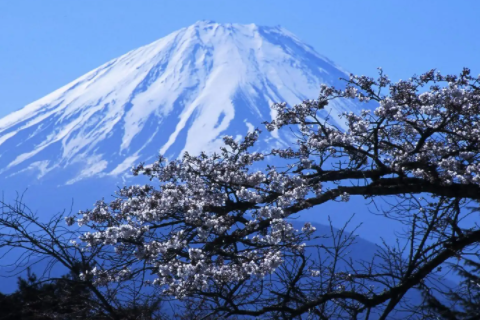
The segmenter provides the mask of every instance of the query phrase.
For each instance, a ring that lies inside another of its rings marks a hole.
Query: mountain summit
[[[271,103],[284,101],[293,104],[317,97],[321,83],[336,85],[347,74],[329,60],[301,41],[295,35],[280,27],[263,27],[255,25],[221,24],[208,21],[201,21],[177,31],[159,40],[110,61],[39,100],[32,103],[0,120],[0,178],[12,178],[20,174],[30,176],[32,181],[39,181],[55,173],[63,178],[55,180],[57,185],[71,184],[90,177],[118,176],[126,172],[137,162],[153,160],[159,152],[170,157],[177,157],[184,151],[196,154],[203,150],[212,151],[220,145],[222,136],[226,134],[234,136],[243,135],[254,127],[261,127],[261,122],[272,118]],[[329,106],[332,119],[343,125],[336,117],[338,113],[358,109],[354,104],[336,103]],[[268,139],[269,143],[281,143],[282,139],[274,131]]]

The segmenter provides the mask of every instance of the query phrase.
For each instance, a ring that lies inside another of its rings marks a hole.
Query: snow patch
[[[114,176],[125,172],[126,171],[131,168],[135,163],[139,156],[135,154],[129,157],[128,157],[114,169],[108,174]]]

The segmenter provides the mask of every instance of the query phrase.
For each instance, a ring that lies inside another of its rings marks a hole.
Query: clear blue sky
[[[382,66],[392,79],[406,78],[413,74],[435,67],[444,72],[457,72],[464,66],[468,66],[476,73],[480,72],[480,18],[480,0],[449,1],[337,0],[326,1],[318,0],[244,0],[240,1],[226,0],[87,0],[77,1],[55,0],[0,0],[0,117],[43,96],[109,60],[164,36],[173,31],[203,19],[209,19],[219,22],[256,23],[262,25],[281,25],[294,33],[319,51],[351,72],[374,75],[376,67]]]

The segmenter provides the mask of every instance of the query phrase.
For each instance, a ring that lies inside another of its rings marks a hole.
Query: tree
[[[29,272],[26,279],[18,278],[18,290],[14,293],[10,295],[2,295],[0,298],[0,319],[4,320],[23,319],[32,319],[43,320],[63,318],[67,315],[69,319],[107,319],[92,314],[90,306],[88,302],[90,299],[90,293],[87,287],[78,282],[72,281],[75,275],[68,275],[61,278],[50,281],[39,282],[35,274]]]
[[[154,289],[143,293],[140,279],[144,276],[145,271],[131,269],[127,276],[121,266],[127,264],[133,267],[130,259],[126,261],[117,253],[102,245],[83,246],[77,242],[82,232],[79,228],[69,228],[65,226],[64,213],[55,214],[48,221],[44,222],[24,204],[20,196],[14,204],[2,204],[0,216],[0,246],[3,258],[17,251],[18,259],[8,265],[15,276],[27,270],[27,279],[19,278],[19,289],[13,294],[0,296],[0,319],[53,319],[144,320],[163,319],[161,301]],[[114,277],[115,283],[106,283],[101,287],[97,286],[99,279],[93,279],[85,274],[101,265],[103,270],[111,268],[110,276]],[[41,274],[37,276],[29,271],[41,263],[43,265]],[[56,265],[60,265],[62,270],[66,270],[67,275],[58,277],[59,270],[52,271]]]
[[[92,306],[92,292],[85,283],[76,280],[76,275],[71,273],[60,278],[50,279],[39,281],[35,274],[28,272],[27,279],[18,277],[18,290],[10,295],[6,295],[0,294],[0,320],[21,320],[81,319],[104,320],[111,319],[111,315],[105,313],[101,310]],[[161,319],[154,316],[155,312],[159,310],[159,305],[145,306],[137,306],[123,308],[116,310],[118,314],[121,314],[120,319]]]
[[[438,319],[455,320],[474,320],[480,318],[480,262],[469,259],[465,259],[465,266],[455,266],[455,268],[463,279],[458,288],[443,293],[447,297],[446,301],[440,301],[436,295],[429,291],[425,292],[427,302],[424,309],[430,314]]]
[[[442,293],[440,268],[447,268],[454,258],[461,260],[480,243],[480,227],[464,219],[473,213],[466,208],[480,200],[480,81],[465,68],[459,76],[443,76],[433,70],[405,81],[393,83],[380,71],[378,78],[351,76],[342,90],[322,85],[320,97],[292,106],[282,103],[273,105],[277,115],[273,121],[265,123],[268,131],[276,130],[294,136],[296,141],[287,148],[253,152],[259,143],[260,130],[248,133],[241,142],[225,136],[225,145],[218,154],[192,156],[186,153],[181,160],[167,161],[163,156],[151,165],[141,164],[133,170],[136,175],[143,174],[156,183],[122,188],[113,202],[99,201],[94,208],[66,218],[68,224],[78,223],[84,230],[78,247],[94,251],[96,263],[85,264],[79,277],[102,292],[109,292],[111,286],[123,286],[125,280],[156,290],[164,297],[177,297],[176,309],[188,319],[256,318],[269,319],[388,319],[397,312],[409,312],[412,317],[428,319],[432,314],[425,306],[434,292]],[[337,201],[349,201],[350,197],[363,197],[376,204],[382,202],[381,213],[402,223],[404,232],[395,246],[384,244],[373,259],[353,261],[345,253],[355,240],[352,236],[332,229],[333,245],[327,246],[315,243],[315,229],[309,222],[300,228],[294,227],[291,219],[314,207],[322,215],[322,204]],[[338,99],[355,99],[379,104],[375,110],[343,114],[349,130],[343,130],[317,116]],[[424,292],[425,300],[412,302],[407,295],[415,290]]]
[[[263,152],[251,152],[259,139],[260,130],[249,133],[240,143],[227,136],[219,154],[192,156],[186,153],[181,160],[166,161],[163,157],[151,165],[140,165],[133,170],[156,181],[156,185],[130,186],[119,191],[118,198],[110,203],[98,202],[94,209],[80,213],[78,223],[96,231],[82,235],[83,242],[93,245],[111,246],[122,252],[128,252],[155,275],[153,284],[179,299],[188,298],[208,315],[218,318],[234,316],[291,319],[306,316],[321,319],[355,319],[359,316],[386,319],[398,307],[420,316],[420,306],[404,298],[413,289],[427,291],[433,289],[436,271],[454,258],[477,246],[480,240],[480,230],[476,224],[461,225],[468,213],[464,208],[480,198],[480,79],[472,77],[467,68],[458,76],[443,76],[434,70],[394,84],[380,71],[378,79],[351,75],[344,89],[322,86],[319,98],[290,107],[283,103],[273,105],[278,115],[273,121],[265,123],[268,130],[291,131],[297,140],[290,147]],[[308,223],[300,230],[296,230],[288,219],[305,210],[330,201],[348,201],[351,196],[360,196],[373,201],[384,201],[383,214],[404,224],[408,229],[397,247],[385,246],[370,262],[344,263],[344,272],[334,266],[323,266],[321,257],[329,250],[305,246],[315,230]],[[318,115],[328,104],[337,99],[351,99],[379,103],[375,110],[343,114],[349,130],[343,131],[328,121],[322,121]],[[108,270],[96,269],[87,273],[100,283],[113,278]],[[318,250],[321,260],[312,259],[313,249]],[[277,160],[282,166],[268,165]]]
[[[459,275],[462,280],[456,288],[450,288],[440,293],[432,290],[428,290],[423,293],[426,298],[426,304],[424,308],[427,312],[437,319],[456,320],[472,320],[480,318],[480,262],[478,258],[480,257],[480,251],[470,253],[471,258],[464,254],[462,258],[462,263],[457,263],[452,265],[452,269]],[[474,212],[480,212],[480,208],[476,207],[472,207]],[[443,301],[439,301],[439,296],[444,297]]]

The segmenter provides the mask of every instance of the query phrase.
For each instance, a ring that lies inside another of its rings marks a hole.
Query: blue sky
[[[457,72],[464,66],[468,66],[476,73],[480,72],[478,35],[480,31],[480,2],[474,0],[450,1],[405,1],[366,0],[362,1],[278,0],[246,0],[238,1],[216,0],[163,1],[157,0],[88,0],[76,1],[54,0],[0,0],[0,117],[27,104],[32,102],[109,60],[164,36],[173,31],[204,19],[220,22],[255,23],[262,25],[281,25],[297,35],[320,52],[348,70],[358,74],[374,74],[377,66],[382,66],[392,79],[406,78],[431,68],[437,68],[443,72]]]

